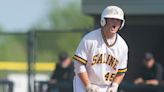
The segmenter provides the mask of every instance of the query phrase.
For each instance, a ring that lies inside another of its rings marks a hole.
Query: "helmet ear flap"
[[[122,23],[119,30],[120,30],[124,27],[125,21],[126,20],[122,20]]]
[[[106,23],[106,20],[103,18],[101,18],[101,26],[104,27]]]

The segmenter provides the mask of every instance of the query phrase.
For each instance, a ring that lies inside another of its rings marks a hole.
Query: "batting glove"
[[[118,88],[119,85],[116,83],[112,83],[112,86],[107,89],[107,92],[117,92]]]
[[[91,84],[89,84],[86,88],[87,92],[100,92],[99,89],[99,87],[95,85]]]

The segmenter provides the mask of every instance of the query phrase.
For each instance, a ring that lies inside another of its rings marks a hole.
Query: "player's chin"
[[[118,32],[118,30],[112,30],[109,32],[113,33],[113,34]]]
[[[114,27],[116,28],[111,28],[110,32],[113,33],[117,33],[119,29],[119,27]]]

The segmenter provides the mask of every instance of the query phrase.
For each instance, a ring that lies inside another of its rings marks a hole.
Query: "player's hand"
[[[110,86],[108,90],[107,88],[107,92],[117,92],[118,88],[119,85],[115,83],[113,83],[111,87]]]
[[[57,82],[57,80],[55,79],[53,79],[49,81],[49,84],[56,84]]]
[[[86,88],[87,92],[100,92],[99,89],[99,87],[95,85],[91,84],[89,84]]]
[[[155,86],[159,84],[159,81],[154,79],[152,80],[147,80],[145,83],[148,85],[154,85]]]
[[[135,85],[139,84],[144,83],[144,80],[142,78],[137,78],[134,82],[134,84],[137,84]]]

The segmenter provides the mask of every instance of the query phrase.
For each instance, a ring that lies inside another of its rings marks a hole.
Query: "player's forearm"
[[[120,84],[122,81],[125,75],[126,74],[117,74],[113,81],[115,83],[119,85],[120,85]]]
[[[151,79],[153,80],[146,80],[145,83],[149,85],[158,85],[159,83],[159,81],[155,79]]]
[[[90,83],[87,72],[83,72],[78,74],[85,87],[89,85]]]
[[[74,63],[75,73],[78,74],[78,75],[85,86],[89,86],[87,85],[90,84],[88,76],[85,65],[76,61]]]

